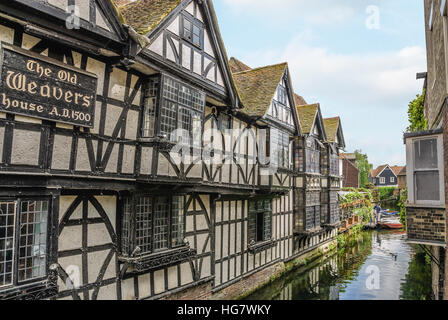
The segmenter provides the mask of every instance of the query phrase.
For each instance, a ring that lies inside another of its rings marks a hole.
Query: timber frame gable
[[[105,48],[108,47],[119,49],[118,43],[126,43],[128,38],[128,33],[126,29],[123,25],[123,19],[112,0],[72,0],[63,2],[51,0],[9,0],[8,5],[0,3],[0,11],[6,11],[19,19],[25,18],[25,21],[30,22],[47,27],[55,32],[64,34],[70,37],[92,43],[91,49],[98,47],[98,43],[106,43]],[[31,26],[26,26],[28,32],[41,33],[48,34],[42,29]],[[27,14],[30,10],[36,13],[31,17]],[[53,40],[64,40],[59,35]],[[79,28],[83,31],[79,33]]]
[[[148,65],[159,72],[167,71],[183,79],[187,79],[208,92],[216,106],[222,107],[226,106],[231,109],[237,109],[241,108],[227,61],[227,56],[219,29],[212,1],[180,0],[171,3],[160,16],[158,21],[149,27],[143,24],[136,18],[139,0],[122,7],[123,13],[129,24],[141,34],[148,38],[151,43],[142,51],[141,58],[145,59],[144,64],[148,64],[148,60],[156,62]],[[187,25],[192,28],[187,33]],[[198,42],[194,40],[197,36]]]

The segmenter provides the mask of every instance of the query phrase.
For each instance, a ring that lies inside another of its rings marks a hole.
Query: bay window
[[[426,205],[443,206],[445,201],[444,190],[444,173],[443,150],[443,138],[441,134],[432,135],[427,133],[405,135],[407,150],[407,172],[408,196],[410,204],[419,204]]]
[[[138,255],[143,256],[162,251],[184,246],[185,224],[185,196],[145,196],[141,195],[128,198],[124,200],[123,207],[121,242],[122,252],[123,256],[131,256],[138,246]]]
[[[315,138],[310,137],[306,140],[306,144],[305,151],[306,157],[305,159],[306,167],[305,171],[308,173],[320,173],[320,149],[319,144]]]
[[[191,136],[195,145],[200,147],[202,134],[202,124],[205,105],[205,93],[187,86],[176,80],[167,76],[163,76],[162,95],[162,99],[160,107],[160,135],[174,143],[180,142],[191,145]],[[175,129],[183,129],[190,135],[187,137],[183,136],[179,137],[173,134]]]
[[[21,199],[19,200],[4,200],[0,201],[0,289],[15,286],[34,281],[42,280],[47,277],[47,253],[48,231],[49,200],[45,199],[34,200],[30,199],[28,200]]]
[[[161,79],[157,78],[148,80],[148,87],[145,91],[144,112],[142,134],[142,138],[151,138],[157,135],[174,143],[182,143],[186,145],[193,145],[197,147],[201,146],[203,116],[205,108],[205,95],[203,92],[188,86],[168,76],[163,75]],[[184,129],[182,136],[176,134],[176,129]],[[156,115],[157,106],[159,106],[158,117]],[[158,130],[156,133],[156,123],[158,123]],[[160,101],[157,100],[160,94]]]

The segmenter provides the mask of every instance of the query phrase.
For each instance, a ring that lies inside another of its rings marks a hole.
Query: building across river
[[[320,104],[309,104],[294,92],[288,63],[253,69],[236,59],[228,59],[219,30],[212,2],[207,0],[120,1],[119,6],[111,0],[11,0],[0,2],[1,73],[0,77],[0,299],[201,299],[234,297],[264,282],[284,267],[284,263],[330,245],[336,239],[340,220],[338,193],[341,183],[339,155],[345,144],[340,118],[323,119]]]

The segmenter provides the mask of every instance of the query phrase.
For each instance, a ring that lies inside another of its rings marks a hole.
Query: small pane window
[[[176,143],[181,142],[186,144],[190,144],[192,135],[196,146],[200,147],[202,134],[202,123],[205,106],[205,94],[198,90],[188,87],[169,77],[164,77],[163,84],[163,100],[161,105],[160,122],[160,135],[169,140]],[[181,138],[173,135],[173,133],[177,128],[186,130]]]
[[[13,266],[14,252],[15,222],[15,202],[1,202],[0,205],[0,287],[12,284],[13,278]]]
[[[168,234],[169,218],[168,214],[169,210],[169,203],[167,197],[158,197],[155,204],[154,213],[154,249],[155,251],[168,248]]]
[[[249,201],[249,215],[248,232],[249,242],[260,242],[270,240],[272,235],[272,217],[271,200],[264,200]]]
[[[0,202],[0,287],[19,284],[24,281],[37,280],[46,277],[47,273],[47,239],[49,204],[49,200],[24,200],[20,201],[6,201]],[[18,227],[16,231],[16,222]]]
[[[124,202],[124,207],[122,227],[122,254],[127,256],[134,251],[137,246],[140,248],[139,255],[143,256],[159,251],[178,247],[184,245],[185,215],[184,209],[185,196],[137,196],[128,198]],[[135,236],[135,247],[131,248],[130,245]],[[131,228],[132,221],[135,221],[135,227]],[[130,233],[134,229],[135,234]]]
[[[154,135],[155,114],[155,110],[157,102],[157,96],[158,88],[159,84],[157,80],[150,80],[148,85],[148,89],[146,90],[144,104],[144,110],[143,131],[142,136],[145,138],[153,137]]]

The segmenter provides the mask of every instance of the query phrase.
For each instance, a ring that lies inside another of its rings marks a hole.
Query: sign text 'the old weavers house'
[[[84,127],[93,127],[97,84],[97,77],[80,69],[64,65],[55,60],[9,45],[2,43],[0,60],[1,64],[0,85],[0,111],[71,124]]]

